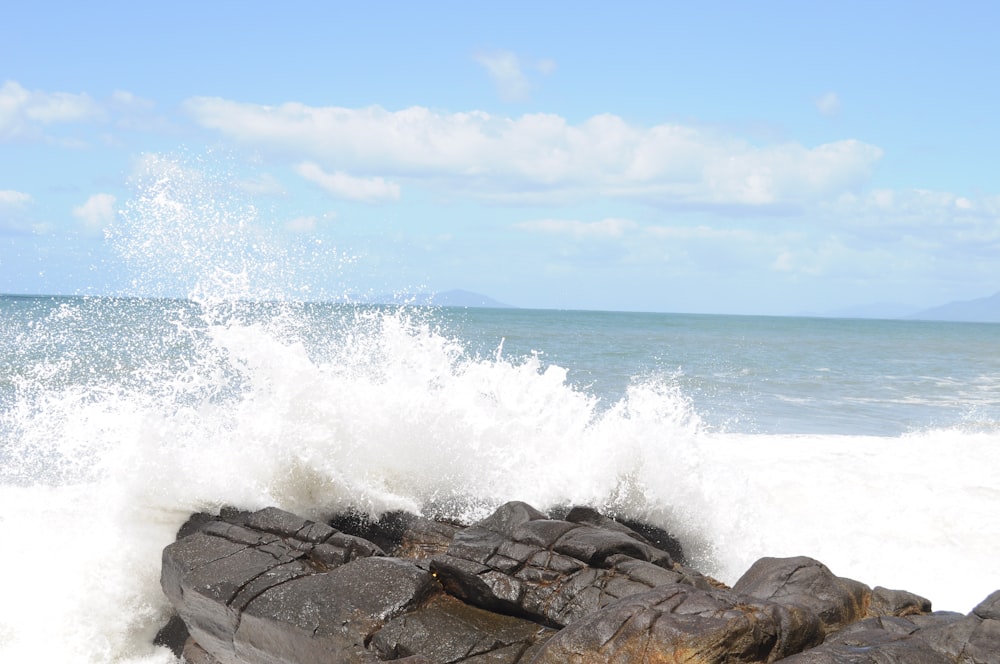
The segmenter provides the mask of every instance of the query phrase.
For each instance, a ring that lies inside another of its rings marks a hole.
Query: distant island
[[[908,319],[965,322],[989,322],[993,323],[1000,322],[1000,291],[991,296],[965,301],[957,301],[921,311],[905,316]]]
[[[885,319],[1000,323],[1000,291],[991,296],[965,301],[955,301],[935,307],[923,309],[899,303],[877,303],[838,309],[818,314],[814,313],[802,314],[823,317],[871,319]],[[498,301],[488,296],[467,290],[455,289],[446,291],[430,293],[409,293],[385,295],[362,299],[368,302],[382,304],[403,304],[421,306],[434,306],[480,308],[515,308],[515,306]]]
[[[921,308],[905,304],[884,302],[853,306],[826,311],[822,313],[804,313],[799,315],[829,318],[856,318],[860,319],[907,320],[1000,323],[1000,292],[991,296],[964,301],[956,301],[929,308]]]

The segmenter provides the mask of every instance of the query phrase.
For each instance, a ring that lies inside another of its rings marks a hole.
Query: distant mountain
[[[957,301],[911,314],[905,317],[909,319],[966,322],[1000,322],[1000,291],[992,296],[965,301]]]
[[[503,303],[481,294],[464,290],[456,289],[437,293],[425,293],[392,295],[374,298],[374,302],[389,304],[407,304],[421,306],[438,306],[484,308],[512,308],[512,305]]]

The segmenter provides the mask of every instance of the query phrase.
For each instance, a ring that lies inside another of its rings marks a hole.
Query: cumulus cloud
[[[91,196],[81,205],[73,208],[73,215],[82,222],[85,229],[90,232],[96,233],[113,223],[116,214],[115,210],[116,196],[105,193],[99,193]]]
[[[319,165],[311,162],[303,162],[296,167],[296,171],[304,178],[316,184],[335,197],[355,201],[370,203],[400,199],[400,188],[398,184],[387,181],[381,177],[360,178],[349,175],[341,171],[330,173],[325,172]]]
[[[0,190],[0,207],[23,207],[32,201],[32,197],[28,194],[12,190]]]
[[[539,195],[584,198],[594,196],[637,198],[656,205],[786,206],[835,197],[865,183],[883,152],[876,146],[850,139],[809,147],[796,143],[757,145],[733,136],[677,124],[662,124],[648,127],[631,124],[613,114],[598,115],[575,124],[556,114],[534,113],[511,118],[482,112],[444,113],[417,106],[393,112],[377,106],[364,108],[316,107],[293,103],[270,107],[215,98],[192,98],[185,103],[185,109],[198,124],[278,158],[308,164],[309,177],[332,192],[365,190],[363,197],[392,197],[395,185],[376,178],[362,178],[356,187],[347,172],[379,173],[384,176],[413,179],[484,198],[539,200]],[[325,169],[336,169],[332,180],[324,177]]]
[[[815,99],[815,104],[817,108],[823,115],[830,116],[835,115],[841,111],[841,102],[838,94],[834,92],[828,92]]]
[[[29,91],[15,81],[6,81],[0,88],[0,141],[18,139],[36,139],[42,137],[42,128],[51,125],[82,122],[103,119],[104,110],[89,95],[58,92]]]

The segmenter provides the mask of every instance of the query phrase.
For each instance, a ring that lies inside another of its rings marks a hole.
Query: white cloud
[[[522,101],[528,98],[530,90],[530,84],[522,69],[520,61],[515,54],[505,51],[475,55],[475,60],[486,69],[501,98],[506,101]]]
[[[815,99],[815,104],[817,108],[823,115],[830,116],[835,115],[841,111],[841,102],[838,94],[834,92],[828,92]]]
[[[33,198],[29,194],[13,190],[0,190],[0,232],[11,232],[15,234],[32,233],[42,234],[51,231],[51,225],[46,223],[31,219],[29,207],[33,202]]]
[[[140,97],[128,91],[117,90],[112,93],[111,100],[111,105],[117,108],[128,111],[146,111],[151,110],[156,106],[153,101]]]
[[[52,93],[27,90],[15,81],[6,81],[0,88],[0,141],[14,139],[33,139],[41,137],[41,128],[49,125],[80,122],[102,119],[105,115],[100,106],[89,95],[58,92]]]
[[[86,230],[90,232],[98,232],[113,223],[116,213],[115,208],[116,196],[105,193],[91,195],[86,202],[79,206],[73,208],[73,215],[82,222]]]
[[[22,207],[28,204],[32,201],[32,197],[28,194],[12,190],[0,190],[0,206],[9,207]]]
[[[398,184],[386,181],[383,177],[362,178],[351,176],[341,171],[330,173],[325,172],[319,165],[311,162],[303,162],[296,167],[296,171],[304,178],[318,185],[329,193],[336,197],[349,200],[371,203],[389,200],[398,200],[400,196],[400,188]]]
[[[524,101],[529,97],[532,86],[526,73],[526,69],[533,70],[546,76],[555,72],[557,66],[554,60],[546,59],[525,63],[514,53],[507,51],[498,51],[489,53],[481,53],[475,56],[476,62],[484,67],[496,87],[501,98],[505,101]]]
[[[186,110],[199,124],[268,153],[273,158],[309,163],[308,172],[332,191],[367,188],[351,186],[344,172],[377,173],[398,178],[409,178],[479,197],[513,202],[557,197],[582,199],[595,196],[638,198],[657,205],[785,206],[832,198],[860,187],[868,178],[882,154],[881,148],[855,140],[843,140],[810,148],[796,143],[759,146],[732,136],[677,124],[664,124],[647,127],[633,125],[612,114],[597,115],[575,125],[555,114],[535,113],[513,118],[481,112],[444,113],[417,106],[393,112],[377,106],[365,108],[313,107],[293,102],[271,107],[212,98],[192,98],[185,103]],[[393,185],[367,177],[368,196],[389,195]],[[339,170],[341,184],[322,178],[322,168]]]
[[[630,220],[613,218],[607,218],[599,221],[589,222],[574,220],[544,219],[517,223],[514,227],[524,231],[552,234],[569,235],[578,239],[593,238],[618,238],[628,231],[639,227],[636,223]]]

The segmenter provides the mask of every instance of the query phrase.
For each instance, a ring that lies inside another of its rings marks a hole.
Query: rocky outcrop
[[[554,627],[563,627],[619,599],[647,591],[661,585],[687,584],[709,589],[710,582],[697,572],[675,565],[669,554],[651,545],[643,538],[625,528],[609,528],[553,519],[525,504],[516,502],[504,505],[488,518],[457,533],[445,554],[432,558],[431,567],[448,592],[470,603],[495,611],[520,616]]]
[[[476,524],[464,526],[397,512],[372,520],[357,514],[341,515],[326,523],[307,520],[273,507],[256,512],[225,511],[218,516],[195,515],[164,551],[161,584],[178,615],[157,637],[191,664],[409,663],[528,664],[635,662],[739,663],[785,661],[796,664],[966,664],[1000,664],[1000,590],[967,615],[931,612],[930,602],[909,592],[875,587],[837,576],[819,562],[806,557],[761,559],[730,589],[686,565],[678,541],[659,529],[617,521],[586,507],[564,510],[551,517],[524,503],[511,502]]]

